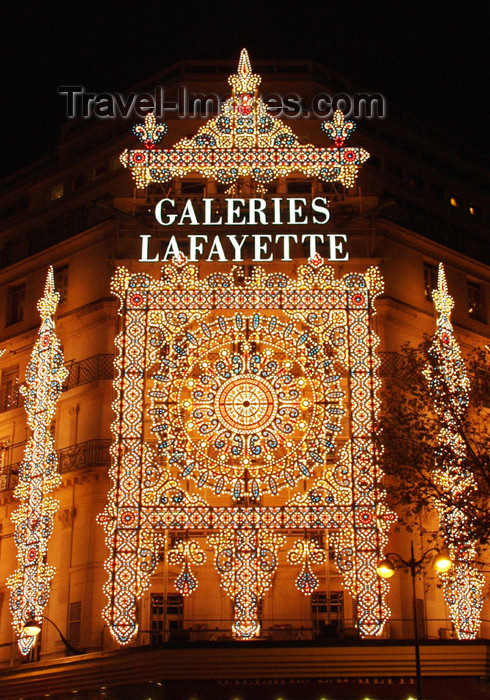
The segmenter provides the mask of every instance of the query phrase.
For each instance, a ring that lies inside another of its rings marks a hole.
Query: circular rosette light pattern
[[[265,492],[275,494],[287,486],[294,489],[298,479],[311,477],[315,466],[321,466],[325,452],[332,450],[343,412],[340,379],[317,337],[271,316],[238,316],[222,317],[191,329],[167,350],[154,376],[150,411],[160,450],[167,456],[170,466],[177,465],[181,477],[193,479],[199,487],[212,488],[216,494],[231,494],[237,499],[245,495],[256,500]]]

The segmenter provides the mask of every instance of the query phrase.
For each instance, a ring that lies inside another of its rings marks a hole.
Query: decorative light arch
[[[387,582],[376,575],[376,566],[386,544],[387,531],[395,515],[387,508],[373,435],[378,417],[378,339],[372,329],[373,301],[383,288],[378,268],[337,279],[319,256],[300,268],[296,278],[254,267],[250,277],[238,280],[233,271],[199,279],[198,267],[180,259],[164,267],[160,280],[118,268],[111,287],[119,299],[124,328],[117,339],[116,368],[111,480],[107,506],[98,519],[105,527],[108,547],[105,620],[120,644],[128,643],[136,632],[136,601],[147,588],[166,532],[205,531],[223,587],[235,604],[234,634],[247,640],[259,631],[258,599],[271,584],[277,565],[277,556],[287,530],[328,530],[344,580],[356,601],[361,636],[379,635],[390,612],[386,605]],[[306,595],[316,588],[308,563],[322,560],[315,546],[301,543],[289,556],[290,563],[303,565],[297,583]],[[187,541],[178,545],[174,559],[184,565],[179,579],[190,593],[198,583],[189,563],[202,563],[202,553]],[[349,434],[336,462],[326,457],[333,454],[346,398],[349,406]],[[144,418],[151,419],[156,448],[144,439]],[[195,494],[186,488],[188,478],[195,482]],[[290,489],[291,496],[278,498],[284,488]],[[301,480],[309,480],[304,493]]]
[[[137,187],[143,188],[152,183],[164,183],[191,173],[198,173],[205,177],[231,186],[241,177],[248,176],[258,184],[265,184],[295,172],[329,182],[339,182],[348,188],[354,184],[361,164],[369,158],[369,153],[362,148],[347,146],[345,143],[355,128],[355,123],[344,120],[343,112],[336,110],[332,122],[324,121],[321,127],[335,145],[323,148],[301,143],[290,127],[270,115],[257,90],[262,78],[253,74],[247,50],[242,49],[237,74],[230,76],[229,83],[232,88],[232,97],[224,102],[220,116],[205,123],[192,138],[183,138],[170,149],[161,149],[157,145],[167,130],[166,124],[157,125],[154,114],[147,114],[143,125],[136,125],[133,130],[143,144],[143,148],[124,151],[120,156],[121,164],[131,170]]]

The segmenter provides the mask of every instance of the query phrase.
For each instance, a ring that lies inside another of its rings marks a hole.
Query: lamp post
[[[392,552],[387,554],[385,559],[380,561],[376,569],[379,576],[385,578],[389,578],[395,574],[395,566],[389,557],[396,557],[402,566],[409,569],[412,577],[413,608],[414,638],[417,691],[417,700],[422,700],[422,687],[420,657],[420,647],[419,643],[415,579],[417,570],[422,564],[431,552],[439,552],[434,561],[434,566],[437,571],[441,573],[448,571],[452,564],[452,561],[446,553],[442,553],[436,548],[429,548],[419,559],[415,559],[414,552],[413,541],[411,541],[411,554],[410,559],[406,560],[396,553]]]
[[[56,623],[46,616],[42,614],[42,619],[50,623],[57,631],[60,637],[60,638],[68,652],[72,655],[80,655],[82,652],[71,645],[62,633]],[[32,637],[36,637],[41,633],[42,625],[36,619],[32,618],[27,620],[23,627],[25,634]]]

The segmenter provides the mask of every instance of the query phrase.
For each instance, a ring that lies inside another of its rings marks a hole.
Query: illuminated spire
[[[237,74],[231,75],[228,80],[229,83],[232,87],[233,94],[253,94],[261,82],[261,76],[253,74],[249,57],[247,50],[244,48],[241,52],[238,67]]]
[[[435,502],[439,517],[441,530],[454,566],[448,573],[441,574],[444,594],[458,639],[474,639],[478,633],[483,602],[482,590],[484,579],[474,563],[476,556],[476,542],[468,533],[469,518],[467,514],[472,508],[471,498],[477,487],[476,481],[467,461],[467,448],[461,433],[460,424],[468,410],[470,385],[460,347],[454,335],[450,315],[455,302],[449,294],[444,268],[441,262],[438,273],[438,289],[433,291],[433,301],[438,314],[436,331],[429,352],[430,361],[424,370],[436,413],[441,423],[435,454],[435,467],[431,475],[442,497]]]
[[[28,427],[32,430],[19,471],[19,481],[13,495],[21,501],[19,508],[11,515],[15,528],[15,539],[18,550],[18,568],[6,581],[11,590],[10,607],[19,648],[22,654],[27,654],[33,646],[35,638],[26,634],[23,627],[30,618],[42,624],[45,607],[49,599],[50,585],[55,569],[46,562],[48,540],[53,528],[54,515],[60,504],[48,494],[62,482],[57,469],[57,457],[50,428],[63,383],[68,373],[63,364],[63,354],[55,330],[53,315],[59,302],[59,295],[54,288],[54,274],[51,266],[47,275],[44,294],[37,304],[42,321],[26,373],[26,384],[20,388],[25,400]]]
[[[448,290],[444,267],[442,263],[439,263],[438,274],[438,286],[437,290],[434,290],[432,296],[435,308],[439,315],[447,318],[448,322],[454,305],[454,299],[449,295]]]

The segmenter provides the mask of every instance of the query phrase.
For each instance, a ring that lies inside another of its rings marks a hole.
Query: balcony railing
[[[101,379],[113,379],[114,375],[114,364],[113,366],[114,356],[111,354],[100,354],[85,359],[78,362],[74,362],[68,365],[69,374],[63,386],[63,391],[94,381]]]
[[[59,470],[61,474],[99,466],[110,466],[110,457],[109,448],[112,440],[104,439],[94,439],[57,450]],[[21,461],[14,464],[6,466],[0,474],[0,492],[14,489],[18,481],[18,473]]]
[[[113,379],[114,373],[113,363],[114,357],[112,354],[100,354],[75,362],[66,364],[69,374],[63,386],[63,391],[88,383],[102,379]],[[20,385],[15,385],[5,390],[0,392],[0,413],[23,406],[24,400],[20,390]]]

